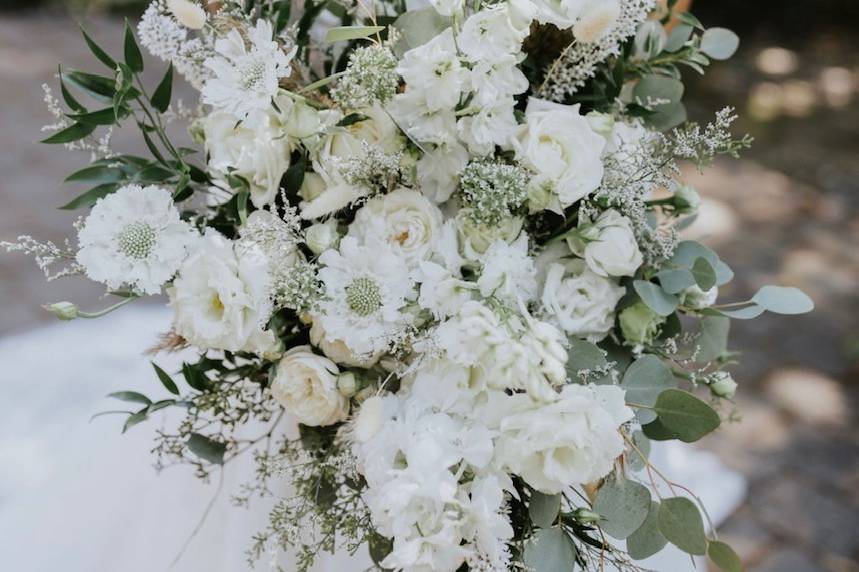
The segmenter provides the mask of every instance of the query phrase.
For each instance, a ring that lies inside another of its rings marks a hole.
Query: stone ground
[[[757,145],[738,162],[719,162],[705,175],[687,174],[707,199],[699,221],[691,231],[715,245],[740,278],[723,293],[723,300],[744,299],[765,282],[800,285],[814,297],[818,307],[813,315],[794,318],[771,316],[734,325],[734,344],[747,353],[734,373],[743,386],[737,404],[744,423],[731,425],[704,443],[750,479],[751,493],[746,504],[722,527],[721,535],[737,547],[751,572],[859,572],[859,434],[855,429],[859,373],[859,160],[859,55],[829,39],[792,53],[758,41],[745,48],[735,64],[717,66],[705,83],[691,85],[692,115],[704,119],[722,105],[733,104],[745,118],[740,127],[756,136]],[[37,144],[40,126],[50,121],[41,100],[41,83],[53,81],[56,63],[93,68],[93,62],[70,19],[53,15],[0,16],[0,198],[0,241],[25,233],[60,242],[66,236],[76,215],[55,209],[79,190],[61,183],[63,176],[84,165],[86,158]],[[71,298],[85,307],[99,307],[100,290],[80,279],[47,285],[26,257],[0,255],[0,336],[48,323],[51,318],[38,307],[43,302]],[[106,46],[116,50],[121,40],[121,23],[112,19],[87,20],[87,28]],[[117,138],[117,148],[137,152],[141,142],[127,136]]]

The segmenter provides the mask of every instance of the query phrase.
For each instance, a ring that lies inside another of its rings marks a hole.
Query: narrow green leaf
[[[171,406],[176,404],[176,400],[170,399],[162,400],[154,403],[148,407],[148,413],[152,413]]]
[[[372,531],[368,540],[368,550],[373,561],[377,565],[381,568],[381,562],[393,551],[393,541],[373,531]]]
[[[325,86],[337,80],[345,74],[341,72],[339,73],[332,74],[327,77],[312,83],[304,87],[297,92],[300,94],[310,92]]]
[[[124,174],[121,169],[114,167],[102,165],[92,165],[79,170],[66,177],[65,182],[98,184],[118,182],[124,178]]]
[[[169,107],[172,99],[173,77],[173,64],[171,62],[166,73],[153,94],[151,100],[153,107],[161,113],[165,113]]]
[[[114,79],[75,70],[63,72],[62,77],[67,84],[75,88],[96,100],[106,103],[112,104],[116,89],[116,83]]]
[[[666,293],[660,286],[648,281],[640,280],[635,280],[633,285],[636,292],[644,303],[652,310],[660,316],[667,316],[673,313],[677,307],[679,302],[676,296]]]
[[[107,67],[112,70],[115,70],[117,65],[114,59],[103,50],[91,37],[81,25],[80,29],[89,48],[99,61],[100,61]]]
[[[215,441],[210,438],[198,433],[192,433],[189,438],[186,444],[189,450],[194,454],[200,458],[214,464],[223,464],[224,456],[226,449],[226,444]]]
[[[719,541],[710,541],[707,552],[710,559],[724,572],[743,572],[744,568],[741,560],[734,550],[726,543]]]
[[[644,523],[650,509],[651,501],[650,491],[642,484],[622,477],[610,476],[599,490],[592,509],[601,515],[600,527],[605,533],[617,539],[626,539]]]
[[[117,392],[111,393],[107,397],[118,399],[123,401],[137,403],[145,405],[149,405],[153,402],[147,397],[140,393],[132,391],[121,391]]]
[[[176,384],[172,379],[170,375],[166,373],[163,369],[153,362],[151,363],[160,381],[165,388],[171,393],[175,395],[180,395],[180,392]]]
[[[68,115],[69,118],[77,122],[94,126],[107,125],[114,125],[117,121],[117,115],[114,106],[90,112],[77,114]]]
[[[59,131],[40,142],[44,144],[63,144],[77,141],[91,134],[95,129],[97,125],[80,123],[75,123],[70,126]]]
[[[237,194],[237,211],[240,223],[242,225],[246,224],[248,216],[248,202],[250,195],[250,189],[244,188]]]
[[[307,162],[306,156],[303,155],[291,165],[284,175],[282,182],[282,186],[286,191],[286,192],[294,195],[298,193],[304,181]]]
[[[641,560],[647,558],[656,554],[664,548],[668,541],[660,531],[658,523],[658,514],[660,503],[653,501],[646,519],[642,525],[627,540],[627,549],[629,556],[635,560]]]
[[[183,363],[182,370],[183,376],[190,387],[199,391],[206,391],[208,383],[204,375],[187,363]]]
[[[128,20],[126,18],[125,27],[124,52],[125,63],[135,72],[139,73],[144,70],[144,64],[142,55]]]
[[[660,394],[654,407],[661,423],[667,430],[676,435],[679,440],[689,443],[696,441],[718,428],[721,422],[719,415],[707,404],[691,394],[687,392],[675,389],[667,389]]]
[[[63,78],[63,72],[61,66],[58,69],[59,80],[61,89],[61,94],[66,104],[72,110],[79,113],[85,113],[88,109],[78,102],[69,91]]]
[[[346,127],[366,120],[370,118],[364,114],[356,113],[351,113],[338,122],[336,126],[342,127]]]
[[[100,199],[116,191],[120,186],[115,183],[106,183],[95,187],[80,195],[68,203],[60,207],[61,210],[73,210],[93,206]]]
[[[548,495],[535,490],[530,497],[529,514],[532,523],[541,528],[548,528],[552,526],[557,519],[561,505],[561,494]]]
[[[686,553],[696,555],[705,555],[707,550],[707,541],[705,535],[702,517],[696,505],[686,497],[674,497],[663,500],[658,511],[658,521],[659,529],[666,539]]]
[[[127,418],[124,424],[122,429],[122,433],[126,432],[132,427],[147,420],[147,409],[144,409],[131,415]]]
[[[372,35],[384,30],[385,26],[342,26],[329,28],[326,32],[325,42],[328,43],[368,38]]]
[[[575,567],[576,549],[568,534],[560,527],[539,529],[531,538],[526,541],[524,552],[524,562],[527,567],[535,572],[570,572]]]

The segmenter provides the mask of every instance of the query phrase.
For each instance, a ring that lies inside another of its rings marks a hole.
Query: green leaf
[[[173,75],[173,64],[171,62],[164,76],[152,96],[151,103],[154,108],[161,113],[165,113],[169,107],[172,99]]]
[[[126,432],[132,427],[142,422],[147,420],[147,408],[138,412],[131,414],[126,420],[124,424],[122,429],[122,433]]]
[[[80,28],[86,43],[96,58],[112,71],[115,70],[117,65],[114,59],[103,50],[89,35],[82,26]]]
[[[703,363],[710,362],[726,352],[730,327],[730,318],[719,316],[705,316],[701,321],[697,343],[700,348],[696,358],[698,362]]]
[[[706,30],[701,37],[700,50],[712,59],[719,60],[725,60],[730,58],[735,53],[739,46],[739,37],[732,31],[725,28],[714,27]]]
[[[642,426],[642,431],[647,438],[654,441],[665,441],[677,439],[677,436],[663,425],[659,418],[658,418],[652,422]]]
[[[183,377],[191,388],[200,391],[205,391],[208,386],[208,381],[205,376],[198,370],[187,363],[183,363],[182,370]]]
[[[707,541],[705,535],[702,517],[696,505],[686,497],[674,497],[663,500],[658,511],[658,523],[659,529],[666,539],[685,552],[695,555],[705,555],[707,550]]]
[[[310,84],[300,89],[297,93],[301,94],[313,91],[317,89],[325,86],[337,80],[345,74],[341,72],[340,73],[336,73],[317,81]]]
[[[44,144],[63,144],[77,141],[91,134],[95,129],[97,125],[81,123],[76,123],[55,133],[49,137],[40,142]]]
[[[661,316],[667,316],[673,313],[677,307],[679,302],[676,296],[666,293],[660,286],[648,281],[640,280],[635,280],[633,284],[635,291],[646,305],[657,314]]]
[[[683,103],[679,102],[674,102],[667,105],[659,106],[655,108],[654,112],[645,118],[645,123],[656,131],[666,131],[684,123],[688,117],[687,109]]]
[[[550,528],[556,522],[561,506],[561,494],[548,495],[535,490],[530,497],[529,514],[532,523],[541,528]]]
[[[734,550],[726,543],[719,541],[710,541],[707,552],[710,559],[724,572],[743,572],[744,568],[742,564],[741,560]]]
[[[346,127],[365,120],[370,118],[366,115],[358,113],[351,113],[338,122],[336,126],[342,127]]]
[[[679,20],[685,24],[686,24],[703,31],[704,29],[703,24],[693,15],[689,12],[682,12],[678,14]]]
[[[678,244],[672,257],[669,263],[673,266],[688,268],[692,268],[698,258],[703,258],[708,261],[716,273],[716,285],[720,286],[729,282],[733,279],[733,273],[730,268],[721,261],[715,252],[700,243],[693,241],[683,241]]]
[[[286,189],[287,193],[296,194],[299,192],[304,181],[307,162],[306,156],[302,155],[299,159],[292,164],[286,172],[281,185]]]
[[[605,368],[608,364],[605,352],[597,346],[579,338],[571,337],[569,340],[568,358],[566,366],[568,377],[574,380],[578,379],[578,372],[583,371],[591,371]]]
[[[792,287],[764,286],[751,299],[752,302],[771,312],[779,314],[792,315],[807,313],[814,309],[814,302],[803,292],[797,288]]]
[[[570,572],[575,568],[576,548],[569,536],[563,529],[555,527],[540,529],[526,541],[524,552],[524,562],[527,567],[535,572]]]
[[[368,549],[373,562],[381,568],[381,562],[393,551],[393,541],[373,531],[370,535],[368,541]]]
[[[688,40],[689,40],[693,31],[693,27],[687,24],[682,24],[674,27],[671,32],[665,45],[664,50],[668,52],[676,52],[683,48]]]
[[[677,383],[670,369],[657,357],[653,355],[645,355],[634,362],[627,370],[623,378],[622,384],[626,390],[626,401],[631,404],[638,404],[653,407],[656,403],[660,394],[667,389],[676,388]],[[656,419],[657,415],[655,411],[648,409],[637,408],[636,416],[641,424],[649,423]]]
[[[116,89],[115,87],[116,83],[114,79],[74,70],[62,73],[63,80],[68,84],[89,96],[95,99],[103,102],[112,104]]]
[[[385,26],[342,26],[329,28],[326,32],[325,42],[330,43],[367,38],[372,35],[384,30]]]
[[[69,91],[63,78],[63,73],[61,65],[58,70],[61,93],[63,99],[70,109],[79,113],[83,113],[87,111],[86,107],[81,104],[73,97]]]
[[[133,176],[133,180],[136,182],[158,183],[167,181],[175,176],[174,172],[158,165],[150,165],[140,170]]]
[[[660,505],[657,501],[653,501],[645,521],[627,540],[627,549],[629,556],[635,560],[641,560],[647,558],[656,554],[664,548],[668,541],[660,531],[658,523],[658,513]]]
[[[95,187],[80,195],[68,203],[60,207],[61,210],[74,210],[89,207],[95,205],[98,200],[116,191],[120,186],[116,183],[106,183]]]
[[[400,32],[400,36],[393,49],[394,53],[400,58],[408,50],[424,45],[452,25],[452,18],[440,15],[433,7],[428,7],[417,10],[409,10],[397,18],[393,25]]]
[[[696,284],[695,278],[691,270],[684,268],[664,269],[656,274],[664,291],[669,294],[677,294]]]
[[[152,413],[171,406],[176,404],[176,400],[170,399],[162,400],[154,403],[148,407],[148,413]]]
[[[241,225],[243,225],[247,222],[248,214],[248,202],[250,195],[250,190],[246,188],[242,188],[237,195],[237,211],[239,219]]]
[[[627,450],[626,456],[631,469],[634,471],[639,471],[645,469],[651,450],[651,441],[646,437],[642,431],[634,431],[631,436],[632,442],[635,446],[636,450],[631,447]]]
[[[600,527],[606,534],[618,539],[626,539],[643,524],[649,512],[651,501],[650,491],[643,484],[614,475],[608,478],[600,489],[594,502],[593,509],[601,515]]]
[[[108,397],[118,399],[123,401],[137,403],[149,406],[153,402],[147,397],[140,393],[132,391],[120,391],[108,394]]]
[[[643,77],[636,85],[633,91],[633,96],[641,101],[642,104],[647,104],[650,99],[654,104],[653,109],[665,106],[669,104],[675,104],[680,102],[684,93],[684,85],[680,80],[673,78],[660,75],[651,74]],[[655,103],[657,100],[665,100],[660,103]]]
[[[129,22],[126,19],[125,26],[124,53],[125,62],[132,71],[139,73],[144,70],[144,64],[142,55]]]
[[[223,464],[224,457],[226,450],[226,444],[215,441],[210,438],[198,433],[192,433],[186,443],[189,450],[198,457],[213,464]]]
[[[696,283],[701,290],[706,292],[715,286],[717,278],[715,270],[708,260],[703,257],[699,257],[694,262],[691,271]]]
[[[114,125],[117,121],[117,113],[112,105],[111,107],[85,113],[68,115],[69,118],[77,122],[95,126],[104,125]]]
[[[721,422],[719,415],[707,404],[691,394],[687,392],[675,389],[667,389],[660,394],[654,407],[661,423],[667,430],[676,435],[679,440],[689,443],[696,441],[718,428]]]
[[[165,388],[171,393],[175,395],[180,395],[180,392],[177,386],[169,374],[166,373],[163,369],[153,362],[151,363],[160,381]]]
[[[765,308],[756,304],[752,304],[743,308],[735,309],[718,309],[717,311],[723,315],[731,318],[744,320],[756,318],[765,312]]]
[[[66,178],[63,182],[88,183],[93,184],[114,183],[124,179],[124,174],[122,170],[116,167],[101,165],[94,165],[82,169],[73,173]]]

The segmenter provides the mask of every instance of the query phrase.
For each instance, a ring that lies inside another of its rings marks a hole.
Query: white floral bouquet
[[[706,525],[696,496],[684,493],[647,460],[652,440],[697,441],[731,415],[736,383],[725,369],[735,358],[726,346],[730,318],[749,319],[767,311],[789,314],[809,311],[813,303],[796,288],[766,286],[746,302],[717,303],[719,288],[732,279],[732,271],[707,246],[677,236],[694,219],[701,199],[679,180],[681,160],[703,167],[719,155],[735,155],[751,141],[730,135],[733,112],[724,109],[706,127],[686,122],[680,68],[700,71],[735,52],[737,36],[650,0],[433,0],[423,8],[400,1],[326,0],[230,0],[206,7],[191,0],[154,0],[134,31],[127,25],[123,57],[112,56],[83,34],[105,73],[60,70],[61,102],[46,88],[47,103],[58,119],[46,143],[90,151],[93,162],[67,179],[94,185],[63,208],[90,210],[77,224],[77,245],[44,243],[25,236],[6,248],[34,254],[49,278],[79,274],[104,284],[119,303],[91,314],[66,301],[48,306],[61,319],[94,318],[143,297],[166,292],[175,319],[155,350],[198,349],[177,378],[155,365],[166,399],[123,390],[112,396],[142,406],[127,418],[125,430],[171,407],[185,416],[174,432],[158,432],[157,464],[191,463],[203,479],[239,455],[251,454],[258,468],[236,500],[272,494],[272,480],[288,480],[293,493],[275,500],[269,526],[252,538],[251,560],[274,550],[295,554],[297,570],[307,570],[321,552],[367,547],[378,568],[403,571],[632,570],[669,543],[692,555],[706,555],[727,572],[742,568],[735,553]],[[111,129],[136,124],[149,150],[148,158],[119,153],[109,146]],[[139,45],[170,65],[153,91],[142,79],[144,62]],[[200,91],[199,106],[171,102],[174,70]],[[185,119],[198,149],[180,147],[168,135],[168,123]],[[261,439],[242,438],[247,425],[268,428]]]

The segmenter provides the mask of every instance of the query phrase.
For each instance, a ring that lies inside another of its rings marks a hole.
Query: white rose
[[[553,263],[549,267],[542,295],[543,308],[565,332],[588,340],[595,343],[603,339],[613,327],[616,306],[625,293],[625,289],[619,286],[614,280],[598,275],[586,267],[584,261],[578,260],[562,263]]]
[[[311,226],[305,231],[305,242],[312,252],[318,256],[323,252],[332,248],[336,248],[340,238],[337,228],[337,223],[336,219],[331,219],[323,223],[318,223]]]
[[[276,116],[283,132],[296,143],[311,138],[322,130],[322,119],[318,111],[302,101],[281,93],[275,100],[280,112]]]
[[[349,235],[354,236],[363,242],[381,241],[392,246],[395,252],[412,262],[426,258],[430,251],[440,231],[443,220],[441,211],[427,198],[415,190],[401,188],[384,195],[376,197],[367,202],[357,213],[354,221],[349,228]]]
[[[540,405],[524,395],[514,395],[505,400],[503,415],[498,415],[500,436],[496,446],[496,458],[505,469],[523,478],[529,485],[546,494],[556,494],[568,487],[594,482],[612,471],[615,459],[624,452],[624,441],[618,430],[620,425],[633,418],[633,412],[624,404],[624,391],[614,386],[584,386],[570,383],[564,387],[553,403]]]
[[[332,361],[313,353],[310,346],[300,346],[292,349],[285,354],[277,365],[276,373],[270,389],[273,397],[302,424],[310,426],[327,426],[343,421],[348,417],[350,401],[339,392],[337,386],[338,368]]]
[[[630,220],[614,210],[608,210],[601,214],[592,227],[585,231],[586,241],[584,248],[570,241],[572,250],[578,255],[583,255],[590,269],[598,275],[606,277],[633,276],[644,260],[636,240]]]
[[[326,333],[320,322],[317,318],[313,323],[310,332],[310,339],[312,344],[318,348],[329,358],[342,365],[365,368],[369,368],[375,365],[383,353],[380,352],[368,357],[359,357],[354,354],[343,341],[339,340],[329,341],[326,337]]]
[[[534,0],[535,11],[534,17],[538,22],[552,24],[562,30],[572,27],[580,16],[586,0]]]
[[[193,345],[206,349],[265,352],[270,351],[276,342],[273,332],[263,330],[271,314],[270,279],[267,260],[257,249],[244,249],[210,228],[193,248],[191,253],[179,270],[179,275],[167,291],[174,314],[174,330]]]
[[[566,207],[585,197],[598,188],[603,176],[602,153],[606,145],[606,139],[595,132],[587,118],[580,114],[579,105],[568,106],[531,98],[526,109],[526,123],[519,128],[519,134],[511,141],[518,160],[536,174],[533,184],[539,186],[552,185],[562,207]]]
[[[516,239],[520,234],[523,224],[523,219],[519,217],[510,217],[496,225],[491,225],[475,222],[466,209],[462,209],[457,215],[456,220],[457,229],[463,240],[465,250],[469,258],[476,259],[489,248],[491,244],[500,239],[510,242]]]

